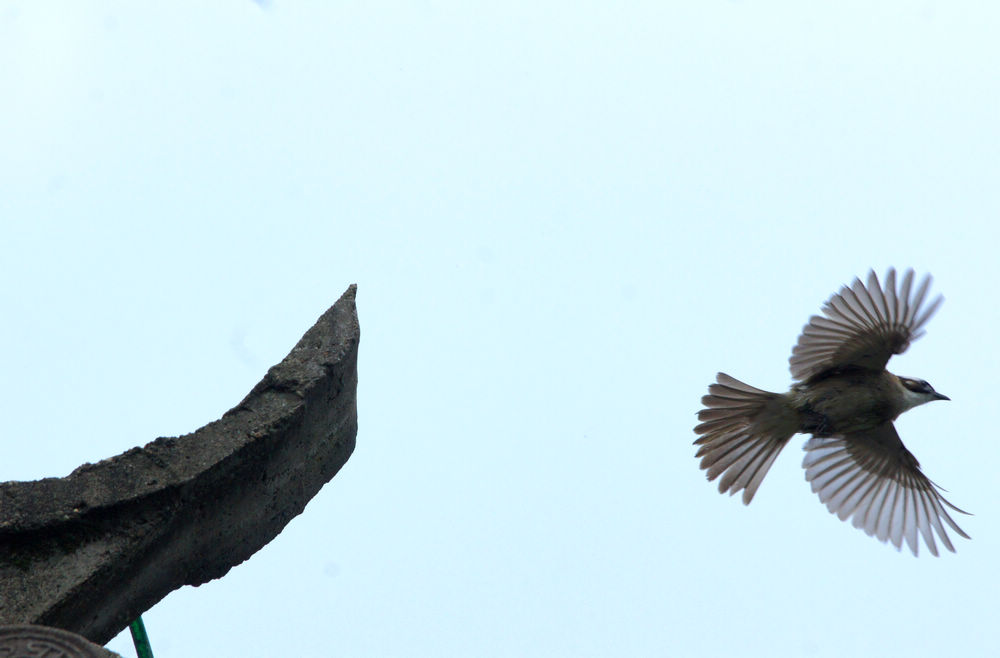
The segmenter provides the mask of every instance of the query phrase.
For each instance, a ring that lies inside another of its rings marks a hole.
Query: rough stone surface
[[[121,658],[120,655],[90,642],[81,636],[64,630],[45,626],[31,625],[15,625],[13,626],[0,626],[0,656],[16,658]]]
[[[241,403],[217,420],[186,436],[161,439],[96,464],[84,464],[67,477],[0,484],[0,624],[42,624],[72,631],[102,645],[171,591],[186,584],[197,585],[222,576],[269,542],[341,468],[353,451],[357,429],[356,398],[359,331],[355,303],[356,286],[351,286],[302,338],[286,358],[270,370]]]

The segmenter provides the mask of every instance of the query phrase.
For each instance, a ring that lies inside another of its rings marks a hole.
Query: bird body
[[[698,455],[710,481],[720,477],[719,490],[732,493],[743,490],[743,501],[748,505],[775,458],[795,433],[813,434],[805,446],[806,478],[831,512],[900,549],[904,540],[916,555],[918,532],[931,552],[937,556],[935,536],[950,550],[955,551],[941,521],[963,537],[968,537],[949,516],[945,506],[961,512],[942,497],[938,489],[921,471],[917,461],[901,442],[892,422],[903,412],[934,400],[948,400],[923,380],[897,376],[884,368],[892,354],[902,353],[941,303],[940,295],[926,308],[922,307],[931,279],[927,275],[914,293],[912,269],[906,272],[898,289],[895,270],[889,269],[884,289],[872,271],[865,286],[859,279],[830,298],[823,310],[825,315],[811,317],[789,359],[793,377],[798,380],[785,395],[758,389],[720,372],[702,402],[705,407],[698,413]]]
[[[798,432],[811,433],[815,436],[825,437],[873,429],[885,422],[894,421],[904,411],[930,400],[906,387],[903,382],[918,381],[901,378],[885,370],[879,371],[857,369],[833,374],[793,386],[787,397],[789,405],[796,410],[800,420]]]

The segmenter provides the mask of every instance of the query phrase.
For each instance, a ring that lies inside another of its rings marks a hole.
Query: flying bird
[[[938,556],[934,533],[948,550],[955,552],[944,525],[962,537],[970,538],[948,514],[948,509],[967,514],[940,495],[942,490],[924,475],[916,458],[904,446],[892,422],[902,413],[927,402],[950,399],[921,379],[897,376],[885,369],[890,356],[903,353],[912,341],[923,335],[923,327],[944,300],[940,295],[924,306],[932,278],[927,274],[914,292],[914,270],[906,270],[898,288],[895,269],[888,270],[883,288],[873,270],[864,284],[859,278],[826,301],[821,315],[811,316],[790,356],[790,371],[795,382],[787,394],[773,393],[756,388],[720,372],[702,400],[704,407],[698,414],[696,454],[710,481],[720,477],[719,491],[733,493],[743,490],[742,501],[748,505],[777,456],[795,433],[812,434],[805,444],[804,475],[829,511],[871,535],[900,549],[904,540],[914,555],[918,555],[918,532],[933,555]]]

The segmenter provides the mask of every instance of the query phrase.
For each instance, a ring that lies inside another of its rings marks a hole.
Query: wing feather
[[[914,555],[918,554],[920,536],[931,554],[938,555],[936,538],[950,551],[955,551],[944,524],[962,537],[969,538],[947,512],[946,506],[960,513],[965,513],[944,499],[939,488],[923,474],[917,461],[901,442],[892,423],[885,423],[876,429],[865,432],[826,438],[811,438],[805,445],[806,454],[803,462],[807,480],[831,513],[843,520],[851,519],[852,524],[883,542],[890,542],[899,550],[904,542]]]
[[[929,275],[924,276],[914,293],[913,289],[914,271],[907,269],[898,288],[896,271],[890,268],[882,285],[873,270],[869,272],[866,284],[857,278],[850,286],[844,286],[823,305],[823,316],[813,316],[803,329],[790,359],[790,367],[794,380],[808,380],[832,370],[848,368],[883,370],[891,355],[903,353],[912,341],[923,335],[922,328],[939,308],[943,298],[939,295],[925,305],[932,280]]]

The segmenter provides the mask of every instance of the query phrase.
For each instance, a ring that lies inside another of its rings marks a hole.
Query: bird
[[[804,327],[789,360],[793,384],[787,394],[760,390],[720,371],[702,399],[703,408],[698,413],[696,456],[709,481],[719,478],[719,492],[732,495],[742,490],[743,504],[749,504],[779,453],[795,433],[810,434],[804,445],[805,478],[830,512],[900,551],[904,540],[915,557],[919,548],[918,532],[932,555],[939,556],[935,536],[950,552],[956,552],[944,525],[966,539],[970,538],[949,515],[948,510],[968,514],[945,500],[940,489],[922,471],[916,458],[903,444],[893,423],[906,410],[937,400],[950,400],[922,379],[898,376],[885,369],[891,355],[904,353],[910,343],[923,335],[923,327],[943,302],[941,294],[925,305],[932,279],[928,273],[914,290],[914,271],[908,268],[897,285],[896,270],[889,268],[883,286],[872,269],[865,284],[858,278],[831,296],[822,308],[822,315],[813,315]]]

